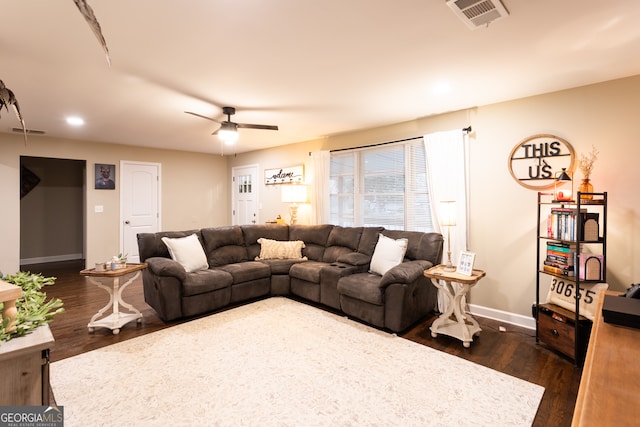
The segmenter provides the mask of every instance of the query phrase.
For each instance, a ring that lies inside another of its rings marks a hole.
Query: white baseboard
[[[476,316],[483,317],[514,325],[528,329],[535,330],[536,328],[535,319],[531,316],[526,316],[477,305],[469,304],[468,305],[472,315]]]
[[[65,261],[76,260],[83,259],[83,254],[79,253],[77,254],[68,254],[52,256],[42,257],[26,258],[20,260],[20,265],[27,265],[45,263]]]

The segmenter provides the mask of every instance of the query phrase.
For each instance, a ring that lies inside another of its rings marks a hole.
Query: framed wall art
[[[95,163],[95,189],[114,190],[115,188],[115,164],[103,164]]]
[[[286,167],[269,169],[265,169],[265,185],[281,184],[285,184],[302,183],[304,180],[304,165],[297,165],[299,166]]]

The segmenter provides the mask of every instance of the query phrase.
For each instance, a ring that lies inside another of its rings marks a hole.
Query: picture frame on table
[[[467,276],[471,276],[473,271],[473,267],[475,259],[475,253],[466,251],[461,251],[460,254],[458,266],[456,271],[459,273]]]

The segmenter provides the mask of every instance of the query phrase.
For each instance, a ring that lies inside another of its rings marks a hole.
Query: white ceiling
[[[435,114],[640,74],[640,1],[631,0],[503,0],[511,16],[471,32],[441,0],[88,0],[100,23],[111,54],[112,64],[109,68],[100,45],[72,0],[0,0],[0,80],[17,95],[28,129],[41,130],[51,136],[220,154],[221,144],[212,134],[218,124],[183,113],[187,110],[221,119],[221,106],[236,106],[235,122],[279,125],[280,131],[241,129],[236,148],[225,148],[225,154],[308,140],[343,132],[401,122]],[[0,133],[21,126],[13,114],[1,111]],[[64,123],[67,115],[81,115],[87,123],[79,129]],[[433,87],[444,82],[451,87],[449,93],[436,94]]]

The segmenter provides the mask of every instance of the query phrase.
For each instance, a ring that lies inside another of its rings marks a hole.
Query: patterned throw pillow
[[[581,283],[579,292],[577,290],[575,281],[554,276],[552,276],[548,295],[547,296],[547,303],[551,303],[559,306],[571,311],[575,312],[575,303],[578,293],[580,298],[579,307],[579,314],[593,321],[598,302],[604,291],[608,289],[608,283]]]
[[[263,238],[261,238],[256,241],[261,245],[260,255],[255,258],[255,260],[278,259],[308,259],[302,256],[302,250],[305,246],[304,242],[299,240],[295,241],[279,241]]]

